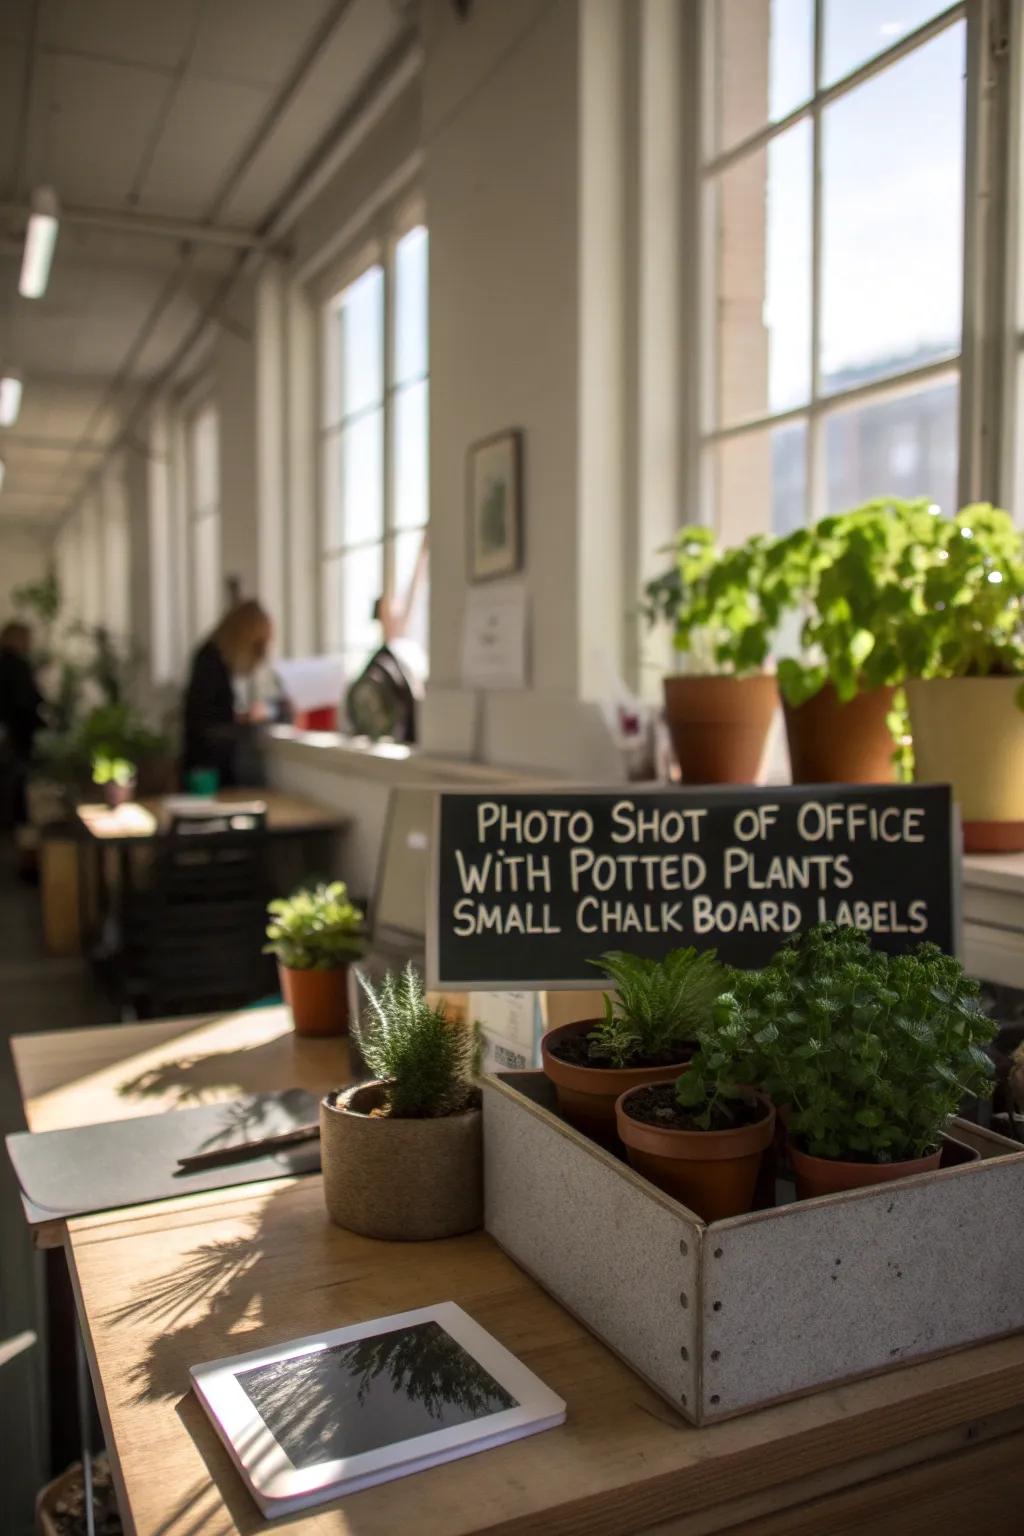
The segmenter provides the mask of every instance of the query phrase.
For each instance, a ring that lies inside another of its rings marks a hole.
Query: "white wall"
[[[15,615],[11,600],[12,591],[27,584],[37,582],[46,574],[51,543],[47,534],[21,525],[5,525],[0,522],[0,625]]]

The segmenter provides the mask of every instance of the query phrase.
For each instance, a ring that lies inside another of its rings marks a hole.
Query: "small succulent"
[[[266,930],[267,942],[263,953],[273,953],[286,968],[295,970],[330,969],[343,965],[358,957],[363,951],[363,915],[349,899],[346,886],[342,881],[296,891],[292,896],[271,901],[267,910],[271,919]]]

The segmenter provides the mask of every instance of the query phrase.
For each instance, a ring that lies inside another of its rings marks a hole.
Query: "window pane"
[[[833,391],[908,368],[960,349],[964,142],[964,26],[959,24],[827,108],[823,115],[823,262],[822,369],[824,390]]]
[[[378,544],[340,556],[342,617],[341,648],[355,660],[366,660],[381,642],[380,624],[373,616],[375,606],[383,591],[383,546]]]
[[[957,504],[958,384],[954,378],[928,388],[896,394],[830,413],[825,422],[825,443],[828,511],[841,512],[878,496],[930,497],[949,513]]]
[[[345,417],[380,402],[383,392],[383,303],[384,293],[383,270],[379,265],[369,269],[343,292],[340,308],[342,369],[342,413]]]
[[[324,426],[335,425],[341,420],[343,405],[342,368],[342,329],[340,301],[336,299],[324,308],[322,313],[321,334],[322,371],[321,386],[321,421]]]
[[[215,626],[221,616],[222,605],[221,586],[221,573],[220,516],[214,514],[199,518],[193,525],[193,559],[194,623],[197,636],[205,635]]]
[[[394,595],[396,608],[401,612],[409,600],[410,590],[420,557],[425,535],[421,530],[399,533],[394,540]],[[420,573],[405,630],[405,637],[414,641],[421,647],[425,666],[428,649],[429,582],[429,562],[425,557]]]
[[[347,545],[381,538],[383,531],[383,411],[379,409],[350,423],[341,429],[342,515],[342,541]]]
[[[713,482],[713,523],[724,545],[735,545],[754,533],[784,533],[802,525],[806,518],[806,423],[797,420],[775,428],[755,430],[713,445],[709,467]]]
[[[712,152],[721,151],[757,132],[768,123],[779,120],[810,98],[813,82],[813,0],[705,0],[705,19],[711,28],[714,77],[718,83],[716,122],[712,136]]]
[[[717,204],[717,238],[718,416],[715,425],[728,423],[805,403],[810,388],[812,128],[806,119],[719,175],[712,194]]]
[[[428,262],[428,236],[425,226],[417,226],[397,242],[395,253],[394,379],[398,383],[423,376],[427,372]]]
[[[395,528],[419,527],[428,520],[428,383],[424,382],[404,386],[394,397],[393,446],[394,463],[393,470],[394,523]]]
[[[828,85],[850,73],[863,63],[883,52],[949,6],[951,0],[858,0],[852,5],[849,0],[824,0],[823,83]]]

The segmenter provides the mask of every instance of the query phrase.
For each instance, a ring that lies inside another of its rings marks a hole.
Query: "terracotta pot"
[[[291,1010],[296,1034],[303,1036],[340,1036],[348,1033],[348,966],[344,965],[325,969],[290,969],[278,961],[278,971],[283,997]]]
[[[684,782],[696,784],[731,783],[752,783],[758,779],[768,736],[778,702],[776,677],[761,673],[749,677],[676,675],[664,679],[666,721]]]
[[[674,1081],[685,1068],[690,1052],[676,1064],[653,1068],[580,1067],[566,1062],[551,1053],[550,1044],[556,1040],[588,1033],[600,1020],[590,1019],[559,1026],[546,1032],[541,1043],[543,1071],[556,1088],[559,1110],[567,1121],[584,1134],[610,1150],[621,1151],[616,1125],[616,1101],[625,1091],[645,1083]]]
[[[659,1127],[632,1119],[626,1109],[630,1097],[643,1089],[637,1087],[622,1095],[616,1105],[618,1131],[632,1167],[709,1223],[745,1213],[752,1208],[762,1157],[772,1143],[775,1129],[775,1108],[765,1096],[751,1090],[749,1097],[764,1106],[764,1117],[750,1125],[723,1131],[682,1130]]]
[[[788,1145],[788,1153],[795,1179],[797,1198],[801,1200],[884,1183],[937,1169],[942,1155],[941,1148],[925,1157],[890,1163],[857,1163],[813,1156],[801,1150],[791,1139]]]
[[[132,802],[135,798],[137,793],[137,780],[133,779],[127,784],[109,782],[103,786],[103,794],[105,803],[112,808],[116,808],[123,804]]]
[[[792,778],[793,784],[834,783],[892,783],[896,778],[892,760],[895,744],[886,722],[895,690],[886,686],[860,694],[847,703],[841,703],[832,684],[827,684],[814,697],[798,707],[783,702]]]
[[[336,1224],[367,1237],[399,1241],[423,1241],[455,1236],[481,1227],[483,1218],[482,1137],[480,1108],[474,1108],[457,1115],[431,1119],[370,1118],[370,1111],[383,1103],[382,1084],[372,1081],[326,1097],[320,1104],[321,1152],[325,1201],[330,1218]]]
[[[984,677],[912,681],[906,686],[915,758],[915,779],[919,782],[950,783],[962,816],[965,848],[968,852],[1024,850],[1024,712],[1015,701],[1024,677]]]

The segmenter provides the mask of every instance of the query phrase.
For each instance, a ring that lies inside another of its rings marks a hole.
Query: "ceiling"
[[[74,504],[139,400],[187,349],[215,298],[346,117],[369,76],[409,32],[408,0],[0,0],[0,366],[20,368],[25,380],[21,413],[14,429],[0,429],[0,455],[8,471],[0,497],[0,517],[52,527]],[[20,299],[17,289],[28,198],[40,184],[54,187],[64,211],[47,295],[36,301]],[[85,222],[96,216],[123,220],[124,230]]]

